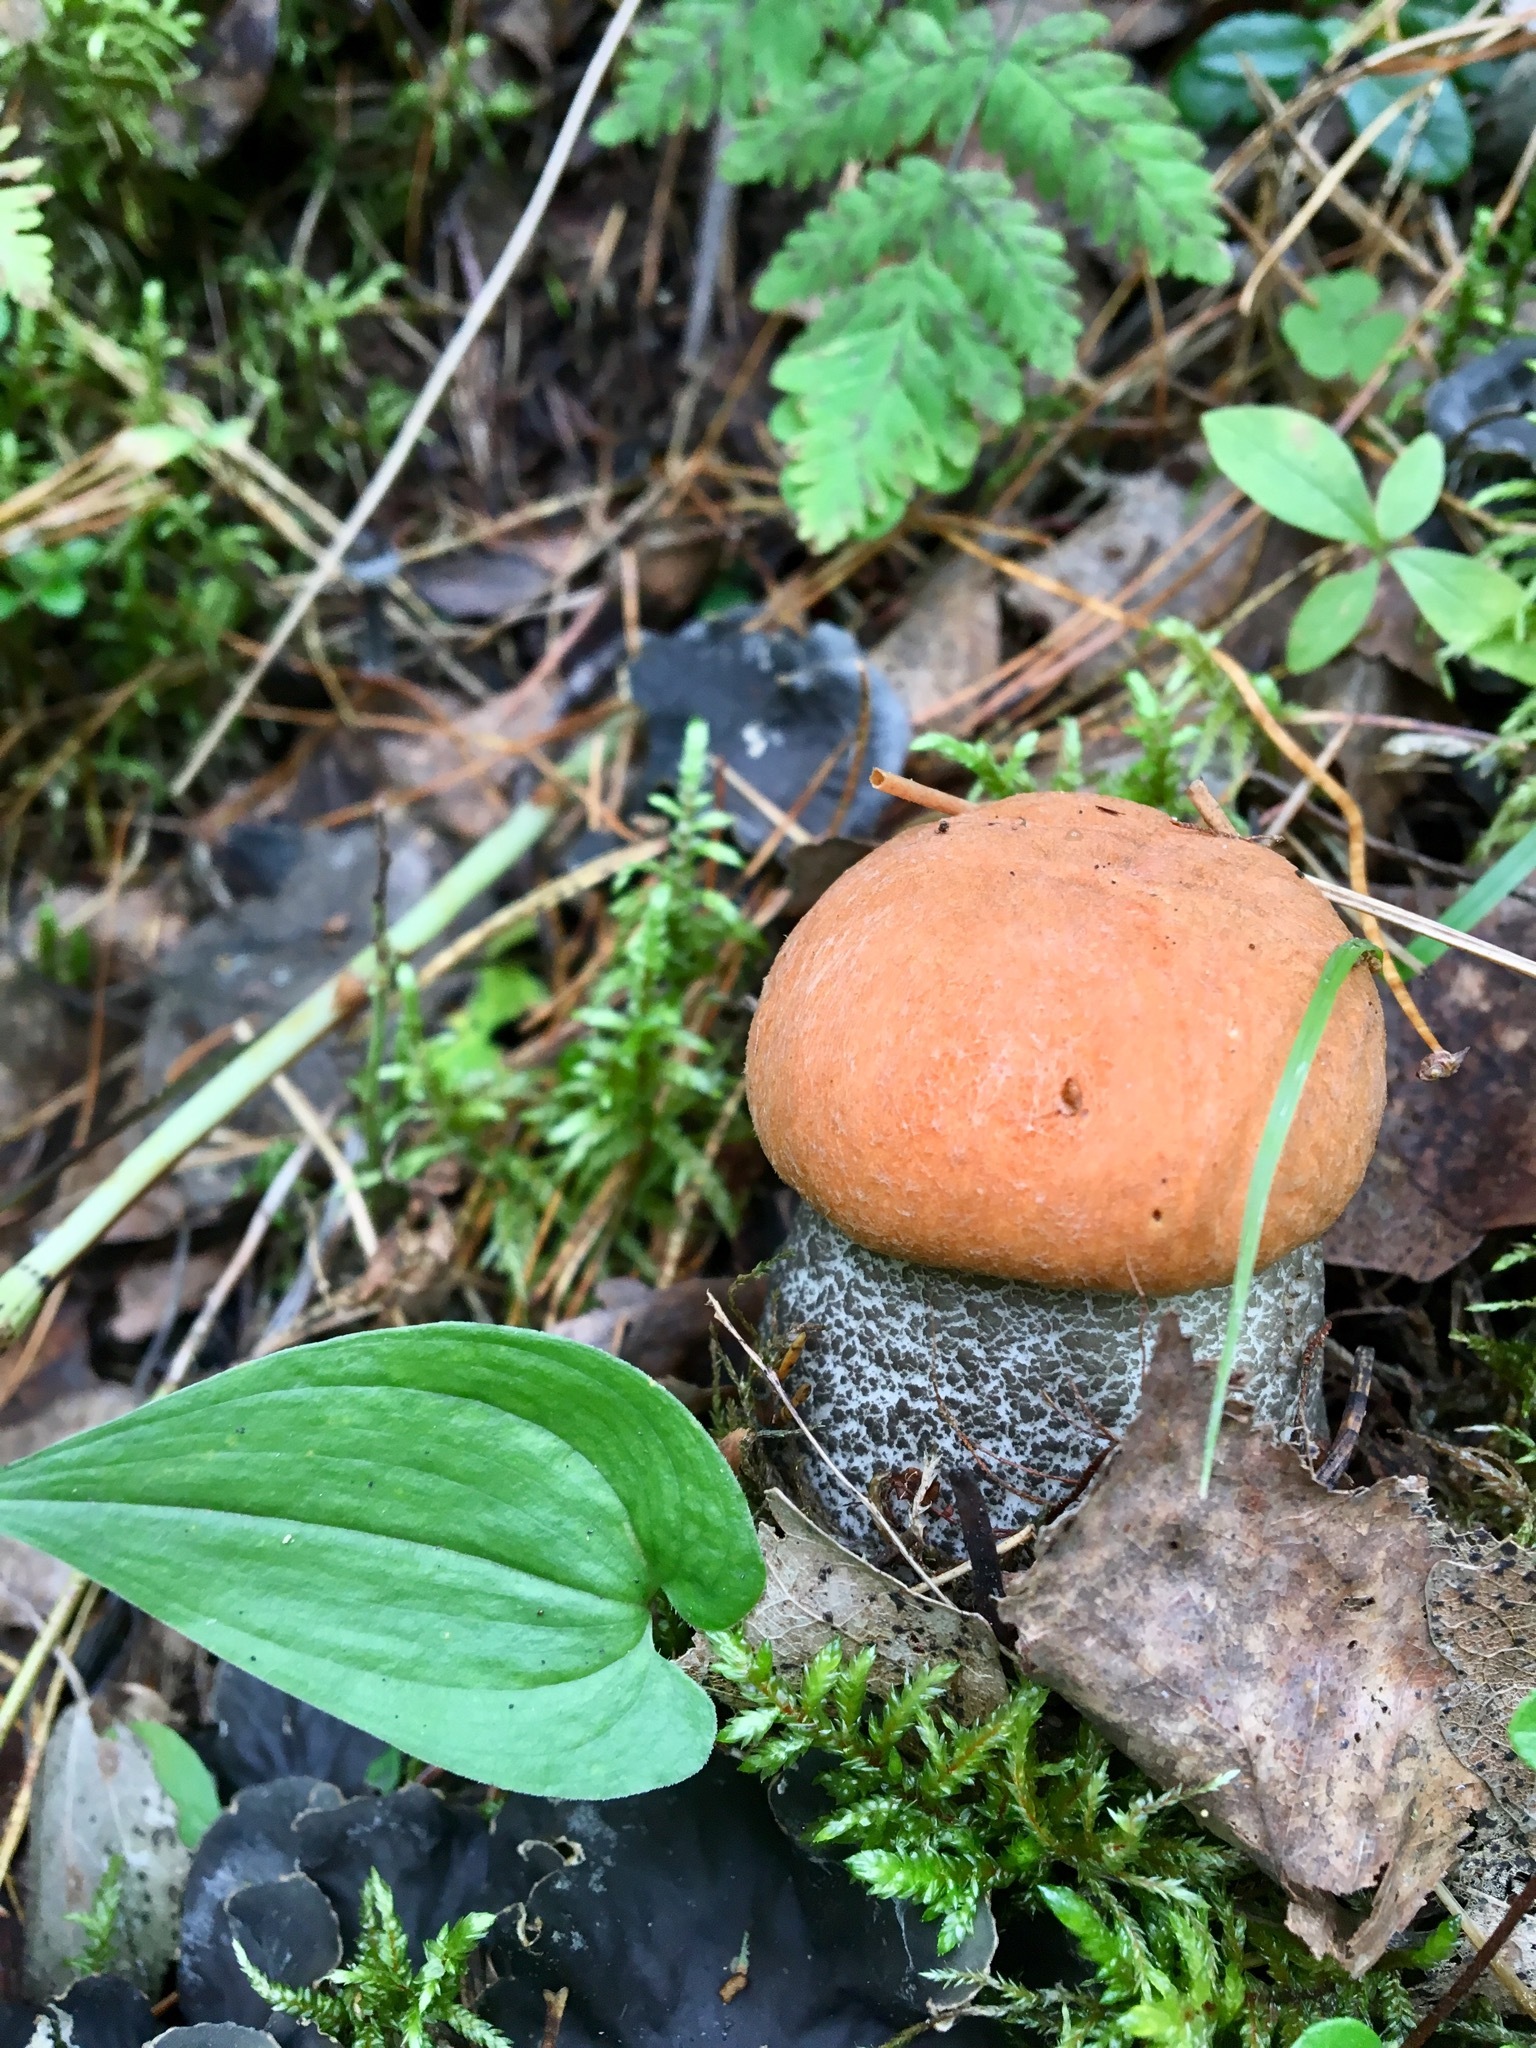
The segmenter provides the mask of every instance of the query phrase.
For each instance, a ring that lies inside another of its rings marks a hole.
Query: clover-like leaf
[[[1363,271],[1348,270],[1307,279],[1307,288],[1316,304],[1294,303],[1280,317],[1281,332],[1308,375],[1330,382],[1348,375],[1359,381],[1370,376],[1407,327],[1405,315],[1392,311],[1373,312],[1382,290],[1377,280]]]
[[[1206,414],[1201,425],[1217,468],[1267,512],[1293,526],[1325,538],[1375,547],[1379,543],[1370,500],[1357,460],[1341,436],[1313,416],[1288,407],[1244,406],[1214,409]]]
[[[1297,611],[1287,639],[1286,660],[1290,670],[1299,674],[1318,668],[1349,646],[1369,618],[1380,579],[1380,564],[1372,562],[1360,569],[1328,576],[1315,586]]]
[[[1390,541],[1402,539],[1415,531],[1432,514],[1444,485],[1445,457],[1443,445],[1435,434],[1426,431],[1409,444],[1389,467],[1378,489],[1375,512],[1377,526],[1383,538]]]
[[[652,1647],[650,1604],[660,1591],[695,1627],[728,1628],[758,1599],[764,1573],[745,1500],[714,1444],[685,1409],[650,1379],[611,1355],[544,1334],[444,1323],[344,1337],[254,1361],[0,1470],[0,1530],[58,1556],[229,1661],[415,1755],[475,1779],[542,1796],[610,1798],[675,1782],[701,1768],[715,1740],[709,1698]]]

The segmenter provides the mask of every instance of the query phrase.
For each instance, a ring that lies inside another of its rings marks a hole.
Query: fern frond
[[[721,164],[726,177],[738,182],[764,180],[804,185],[835,173],[851,159],[878,160],[919,144],[932,133],[949,140],[967,119],[996,54],[990,16],[982,9],[968,9],[949,25],[915,5],[893,13],[860,56],[830,54],[810,80],[743,118]]]
[[[978,170],[951,171],[925,158],[908,158],[892,171],[877,171],[837,198],[788,238],[762,276],[753,298],[760,308],[773,311],[807,298],[824,297],[869,276],[884,262],[924,256],[958,285],[973,309],[1005,349],[1055,376],[1070,372],[1078,327],[1073,276],[1060,235],[1041,224],[1034,209],[1001,173]]]
[[[987,93],[979,127],[983,144],[1002,154],[1014,175],[1029,173],[1044,194],[1057,197],[1101,241],[1126,257],[1143,250],[1153,269],[1216,284],[1232,272],[1208,176],[1200,160],[1200,143],[1164,96],[1133,82],[1129,60],[1117,52],[1089,47],[1108,27],[1102,17],[1087,12],[1056,14],[1035,25],[1011,46]]]
[[[1004,426],[1019,418],[1022,403],[1016,367],[951,279],[927,255],[879,271],[864,283],[838,295],[773,368],[773,382],[788,395],[769,423],[790,454],[780,485],[803,533],[814,547],[828,549],[850,535],[873,536],[895,525],[916,489],[955,490],[968,476],[980,447],[978,416]]]
[[[705,128],[752,67],[749,37],[750,0],[670,0],[658,17],[639,26],[612,105],[593,126],[593,139],[606,146],[634,140],[652,142],[683,127]]]
[[[52,294],[52,242],[42,227],[41,205],[53,195],[51,186],[23,183],[43,167],[39,158],[23,158],[0,164],[0,299],[10,297],[23,306],[45,305]],[[0,157],[10,148],[20,130],[13,126],[0,128]]]

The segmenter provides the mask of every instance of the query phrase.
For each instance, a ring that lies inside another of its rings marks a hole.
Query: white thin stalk
[[[1362,894],[1323,877],[1308,874],[1303,879],[1319,890],[1329,901],[1360,916],[1368,916],[1433,939],[1444,945],[1531,979],[1536,979],[1536,961],[1480,938],[1378,898]]]
[[[170,787],[179,796],[189,788],[309,610],[392,487],[462,363],[533,242],[604,77],[637,11],[641,0],[622,0],[583,76],[536,187],[494,267],[441,354],[378,469],[296,593],[255,662],[235,686]]]
[[[0,1348],[25,1333],[52,1284],[193,1147],[368,1000],[378,971],[377,953],[371,944],[235,1057],[142,1141],[67,1217],[0,1278]],[[542,837],[557,814],[548,804],[526,801],[449,872],[388,933],[394,957],[406,960],[439,935],[478,897]]]

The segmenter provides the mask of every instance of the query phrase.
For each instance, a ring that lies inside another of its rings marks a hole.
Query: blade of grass
[[[1536,870],[1536,827],[1531,829],[1496,861],[1472,886],[1439,913],[1438,921],[1458,931],[1469,932]],[[1405,949],[1427,968],[1447,950],[1444,943],[1422,936],[1410,941]]]
[[[1204,1447],[1199,1488],[1201,1499],[1208,1495],[1221,1421],[1254,1273],[1270,1194],[1287,1139],[1315,1056],[1340,991],[1351,970],[1361,961],[1380,957],[1377,949],[1361,939],[1343,941],[1328,957],[1296,1033],[1266,1119],[1248,1185],[1223,1345],[1215,1382]]]

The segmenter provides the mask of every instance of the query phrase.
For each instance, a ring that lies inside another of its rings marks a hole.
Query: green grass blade
[[[1462,895],[1439,914],[1439,921],[1458,931],[1470,931],[1536,870],[1536,826],[1511,847]],[[1432,965],[1447,949],[1443,943],[1420,935],[1404,948],[1423,966]]]
[[[1221,1420],[1256,1264],[1261,1236],[1273,1183],[1310,1070],[1338,994],[1350,972],[1360,961],[1374,956],[1377,950],[1361,939],[1349,939],[1334,949],[1325,963],[1290,1050],[1263,1129],[1246,1196],[1224,1340],[1206,1432],[1199,1487],[1201,1499],[1208,1495]]]

